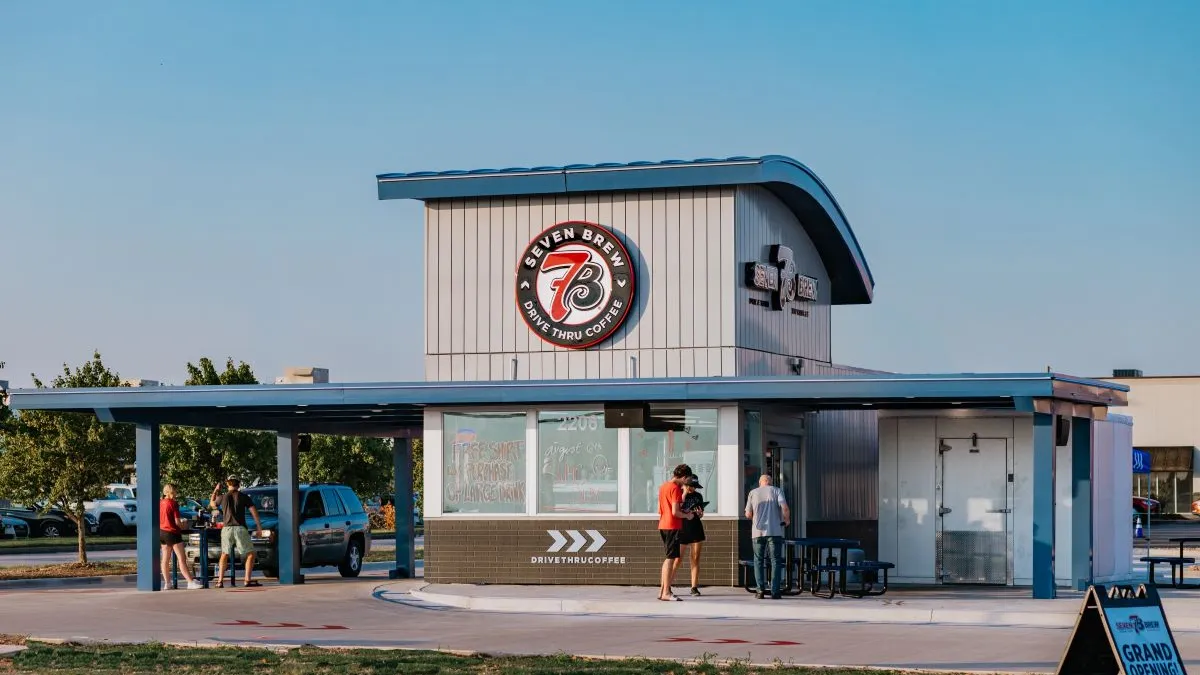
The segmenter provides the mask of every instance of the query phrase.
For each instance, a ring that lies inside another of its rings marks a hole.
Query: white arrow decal
[[[572,546],[565,551],[571,553],[575,553],[579,551],[588,540],[578,532],[573,530],[568,530],[567,534],[572,538],[573,542]]]
[[[586,549],[586,552],[596,552],[600,550],[606,542],[606,540],[597,530],[587,530],[586,533],[593,539],[594,543]]]
[[[617,284],[622,288],[626,285],[627,281],[626,280],[622,278],[623,279],[617,279]]]
[[[561,535],[558,531],[552,530],[548,530],[547,533],[554,539],[554,543],[551,547],[547,549],[547,552],[556,552],[562,549],[567,542],[566,538]]]
[[[524,279],[521,283],[520,288],[525,289],[529,289],[530,285],[528,281]]]

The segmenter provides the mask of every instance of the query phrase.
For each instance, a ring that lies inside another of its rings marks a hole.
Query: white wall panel
[[[518,357],[518,376],[523,379],[570,379],[629,376],[629,355],[639,356],[639,377],[734,375],[737,371],[734,336],[733,284],[735,280],[734,233],[734,191],[731,187],[699,190],[565,195],[511,199],[428,202],[426,209],[427,236],[426,347],[429,356],[456,358],[427,360],[427,377],[435,380],[510,379],[512,357]],[[622,236],[638,269],[637,298],[626,322],[612,338],[593,349],[577,353],[547,344],[529,331],[514,300],[515,269],[520,255],[534,236],[557,222],[570,219],[595,221]],[[468,364],[465,354],[480,355]]]

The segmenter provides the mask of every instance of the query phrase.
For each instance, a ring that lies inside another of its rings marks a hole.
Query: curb
[[[81,586],[111,586],[135,584],[138,576],[134,575],[116,575],[102,576],[10,580],[0,581],[0,590],[13,590]]]
[[[894,605],[882,607],[855,607],[809,603],[804,606],[722,601],[677,603],[670,612],[664,612],[661,603],[645,601],[568,600],[547,598],[475,597],[429,592],[422,588],[408,591],[413,598],[432,604],[466,610],[524,614],[551,614],[672,617],[677,618],[745,619],[763,621],[797,621],[892,624],[1008,627],[1071,629],[1078,618],[1078,609],[1023,611],[949,609],[945,608],[920,609]],[[1179,632],[1200,631],[1200,615],[1170,616],[1171,606],[1194,602],[1186,598],[1164,603],[1172,630]]]
[[[66,553],[76,553],[78,550],[77,546],[51,546],[10,547],[0,548],[0,559],[8,555],[32,555]],[[137,551],[126,544],[100,544],[93,546],[86,546],[87,553],[105,551]]]

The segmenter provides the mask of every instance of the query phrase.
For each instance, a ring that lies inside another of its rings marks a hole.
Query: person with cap
[[[216,587],[223,588],[225,574],[230,555],[236,552],[244,562],[244,583],[246,587],[256,587],[262,584],[252,579],[255,553],[250,533],[247,526],[246,513],[248,509],[256,524],[256,532],[261,538],[262,532],[261,521],[253,500],[240,490],[240,480],[235,476],[229,476],[225,482],[227,491],[217,499],[221,483],[215,485],[210,501],[214,509],[219,509],[222,515],[221,546]]]
[[[701,519],[704,514],[704,508],[707,504],[699,490],[703,488],[697,476],[693,475],[688,477],[684,485],[684,499],[681,511],[691,514],[693,518],[683,520],[680,532],[680,544],[687,547],[690,560],[691,595],[700,597],[699,584],[699,572],[701,552],[705,538],[704,528]]]
[[[671,588],[680,560],[680,532],[684,521],[692,519],[693,515],[682,512],[683,498],[682,485],[693,472],[687,464],[679,464],[673,471],[671,477],[660,486],[658,496],[658,510],[659,516],[658,527],[665,551],[665,557],[661,573],[658,599],[662,601],[677,601],[682,600],[672,592]]]

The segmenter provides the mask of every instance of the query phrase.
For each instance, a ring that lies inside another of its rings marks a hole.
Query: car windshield
[[[253,502],[256,509],[261,512],[276,512],[277,504],[276,506],[278,495],[277,490],[250,490],[244,492]]]

